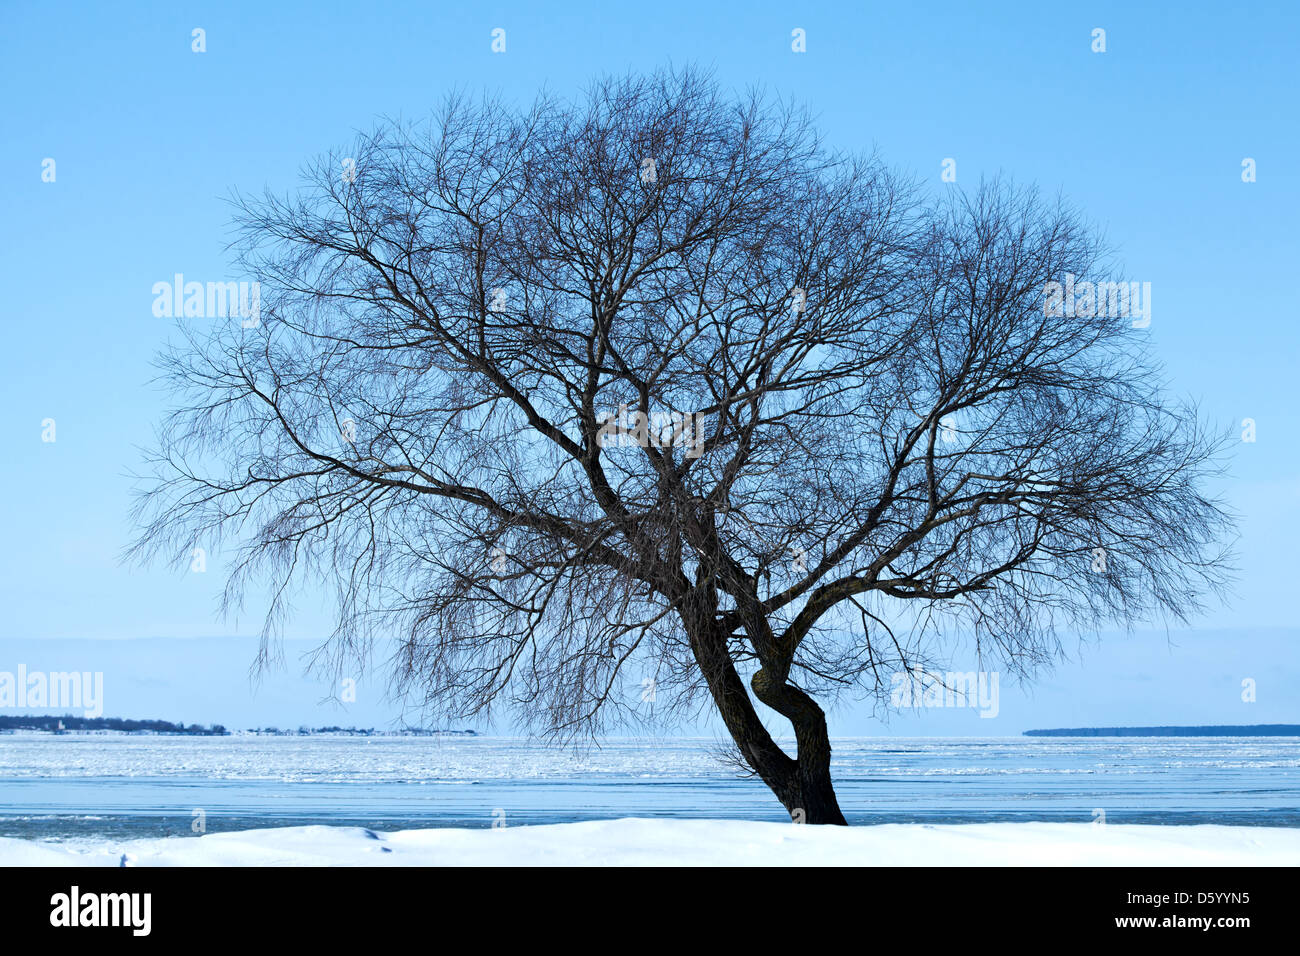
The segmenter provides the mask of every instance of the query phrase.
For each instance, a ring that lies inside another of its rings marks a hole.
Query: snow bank
[[[124,853],[138,866],[495,865],[880,865],[997,865],[1130,866],[1237,865],[1292,866],[1300,864],[1300,829],[1220,826],[1091,825],[1087,824],[878,825],[844,829],[758,822],[642,819],[492,829],[429,829],[383,832],[347,827],[310,826],[210,834],[203,837],[60,843],[0,839],[0,866],[118,865]]]

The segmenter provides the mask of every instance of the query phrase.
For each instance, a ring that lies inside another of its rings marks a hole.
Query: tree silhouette
[[[188,325],[162,363],[181,406],[166,419],[139,506],[138,554],[187,558],[194,541],[231,544],[238,556],[226,593],[233,606],[251,585],[272,587],[266,635],[273,635],[296,581],[323,580],[338,592],[338,624],[320,659],[344,667],[396,632],[395,685],[445,718],[489,717],[499,706],[544,735],[596,734],[651,710],[674,717],[711,700],[745,762],[792,813],[812,823],[844,823],[832,785],[824,696],[888,694],[891,673],[927,667],[967,641],[985,663],[1022,676],[1060,655],[1062,631],[1190,613],[1225,582],[1226,513],[1200,490],[1222,448],[1189,407],[1165,402],[1144,332],[1111,307],[1051,307],[1050,282],[1112,282],[1107,251],[1071,209],[1000,181],[935,197],[869,158],[825,148],[804,112],[752,95],[737,101],[692,70],[601,81],[577,104],[543,96],[527,111],[453,96],[429,124],[385,123],[350,150],[317,160],[293,196],[236,197],[240,264],[261,283],[260,321]],[[772,737],[759,707],[786,718],[795,731],[793,755]]]

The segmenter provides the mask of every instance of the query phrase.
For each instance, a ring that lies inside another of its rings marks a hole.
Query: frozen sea
[[[219,736],[215,737],[0,734],[0,836],[47,839],[191,835],[199,818],[207,832],[312,824],[364,826],[382,830],[557,823],[630,817],[779,821],[788,819],[761,782],[740,776],[716,759],[717,740],[694,738],[619,738],[577,751],[549,747],[527,739],[492,737]],[[1300,827],[1300,738],[872,738],[834,740],[834,771],[840,803],[850,823],[1092,822],[1103,811],[1106,823],[1211,824]]]

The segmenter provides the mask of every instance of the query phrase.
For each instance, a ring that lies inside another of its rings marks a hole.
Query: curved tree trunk
[[[790,719],[795,729],[798,758],[791,758],[773,739],[762,722],[727,650],[726,636],[715,624],[711,608],[697,608],[695,614],[685,615],[693,654],[703,673],[718,711],[746,762],[769,787],[797,823],[847,825],[834,793],[830,772],[831,749],[824,713],[812,698],[795,686],[772,680],[765,669],[756,673],[752,682],[756,697]]]
[[[804,691],[761,669],[754,676],[751,682],[757,698],[790,720],[795,730],[797,749],[797,805],[785,804],[796,820],[801,809],[805,823],[847,825],[834,792],[830,771],[831,749],[825,715],[819,705]]]

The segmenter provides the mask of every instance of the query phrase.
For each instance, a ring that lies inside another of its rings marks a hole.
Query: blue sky
[[[1290,421],[1300,330],[1291,279],[1297,257],[1300,12],[1295,4],[969,3],[486,4],[398,3],[149,3],[103,6],[8,1],[0,11],[0,72],[6,113],[0,171],[5,226],[6,347],[0,351],[0,443],[7,453],[0,484],[6,545],[0,552],[0,671],[17,655],[62,654],[48,639],[226,638],[148,652],[107,651],[106,661],[155,688],[122,694],[114,714],[176,704],[171,719],[296,723],[340,722],[317,688],[291,674],[271,697],[251,697],[245,675],[250,654],[236,636],[256,632],[260,618],[218,619],[219,560],[203,575],[122,566],[117,556],[131,534],[128,489],[167,397],[149,385],[152,357],[172,332],[152,311],[152,284],[179,272],[201,280],[229,278],[225,253],[230,190],[290,189],[301,164],[386,115],[422,116],[451,89],[489,90],[526,103],[541,86],[572,95],[597,74],[690,63],[712,68],[727,87],[763,86],[811,106],[828,141],[844,149],[879,149],[885,161],[937,184],[943,159],[955,158],[961,186],[999,172],[1063,193],[1106,229],[1132,277],[1153,284],[1151,334],[1173,392],[1199,399],[1206,417],[1226,427],[1253,417],[1258,440],[1238,446],[1224,492],[1242,516],[1238,596],[1196,623],[1224,647],[1240,636],[1232,666],[1294,677],[1295,544],[1300,534],[1300,449]],[[1212,681],[1213,656],[1172,653],[1162,635],[1110,643],[1057,671],[1062,700],[1086,694],[1093,708],[1070,712],[1081,722],[1121,722],[1135,693],[1114,675],[1149,673],[1144,700],[1186,722],[1216,719],[1188,688]],[[322,633],[328,618],[308,593],[286,633],[305,642]],[[1010,732],[1049,721],[1046,709],[1015,723],[957,728],[927,714],[933,732]],[[1294,691],[1262,710],[1219,722],[1296,719]],[[841,732],[878,731],[868,715],[849,709],[835,718]],[[806,30],[807,53],[790,50],[794,28]],[[506,52],[491,52],[492,29],[506,30]],[[206,30],[206,53],[191,52],[194,28]],[[1092,30],[1106,30],[1106,53],[1092,52]],[[356,719],[377,723],[386,712],[377,702]],[[1257,182],[1242,182],[1242,160],[1256,161]],[[56,442],[41,441],[46,418],[56,420]],[[42,182],[44,159],[55,159],[55,182]],[[195,691],[201,672],[219,687]]]

